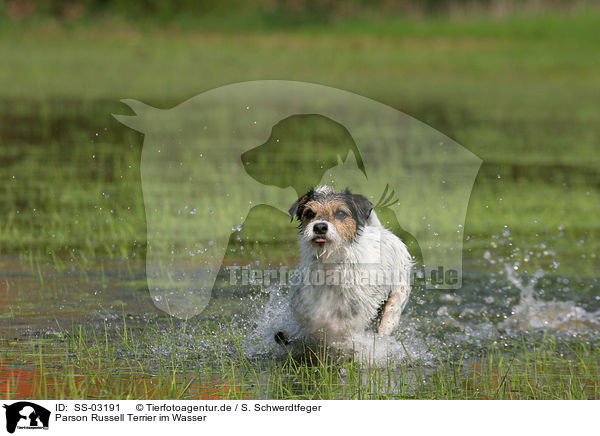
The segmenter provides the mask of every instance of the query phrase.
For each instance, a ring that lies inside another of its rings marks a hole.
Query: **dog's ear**
[[[298,199],[291,207],[288,212],[291,217],[292,222],[295,216],[299,220],[304,210],[304,206],[307,202],[313,198],[314,194],[314,188],[311,188],[308,192]]]
[[[349,194],[350,196],[355,214],[355,219],[357,223],[358,227],[364,226],[371,213],[373,209],[373,205],[367,198],[362,195],[356,194]]]

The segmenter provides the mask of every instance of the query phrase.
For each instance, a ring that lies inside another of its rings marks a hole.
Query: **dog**
[[[404,243],[391,232],[383,227],[373,209],[373,205],[365,196],[354,194],[349,190],[336,192],[328,185],[311,189],[296,201],[289,210],[290,218],[299,220],[299,238],[301,259],[293,277],[290,292],[291,311],[299,329],[296,337],[309,342],[318,342],[330,345],[343,343],[373,327],[379,337],[390,335],[398,323],[411,291],[410,274],[413,261]],[[275,333],[276,342],[285,345],[289,344],[290,336],[284,332]]]

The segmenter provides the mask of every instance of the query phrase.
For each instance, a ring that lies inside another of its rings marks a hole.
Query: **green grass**
[[[151,325],[142,331],[131,329],[124,323],[121,330],[98,329],[76,326],[69,331],[57,333],[51,342],[46,339],[11,344],[10,352],[4,347],[0,358],[11,375],[2,374],[5,382],[0,391],[0,398],[15,399],[29,396],[42,399],[70,398],[93,399],[239,399],[252,398],[275,399],[600,399],[600,354],[598,348],[582,342],[565,347],[549,336],[529,343],[516,341],[508,347],[493,346],[468,359],[439,349],[436,361],[423,361],[419,357],[400,360],[391,356],[383,363],[337,355],[318,349],[304,361],[288,357],[272,360],[249,360],[241,350],[240,337],[231,337],[226,326],[221,327],[214,343],[224,345],[194,358],[191,349],[184,353],[157,348],[156,337]],[[173,340],[189,335],[185,325],[170,327],[159,335],[172,336]]]

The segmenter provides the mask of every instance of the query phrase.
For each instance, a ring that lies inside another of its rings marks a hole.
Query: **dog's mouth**
[[[323,236],[317,236],[312,239],[312,241],[313,243],[319,245],[325,244],[327,242],[327,238],[326,238]]]

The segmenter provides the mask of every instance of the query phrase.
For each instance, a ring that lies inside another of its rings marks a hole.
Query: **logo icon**
[[[268,80],[233,84],[205,92],[170,109],[157,109],[134,100],[123,100],[136,115],[114,115],[118,121],[145,134],[140,167],[147,226],[146,270],[148,286],[154,305],[172,315],[186,319],[199,314],[208,303],[231,236],[243,226],[251,209],[258,205],[267,205],[286,216],[290,205],[311,186],[327,185],[339,191],[347,187],[365,196],[382,209],[380,216],[416,239],[423,259],[425,281],[437,289],[454,289],[461,286],[463,231],[471,190],[482,161],[461,145],[427,125],[389,106],[346,91],[309,83]]]
[[[6,428],[9,433],[14,433],[17,428],[22,429],[48,429],[50,415],[50,411],[43,407],[31,402],[22,401],[7,405],[2,405],[6,410]]]

